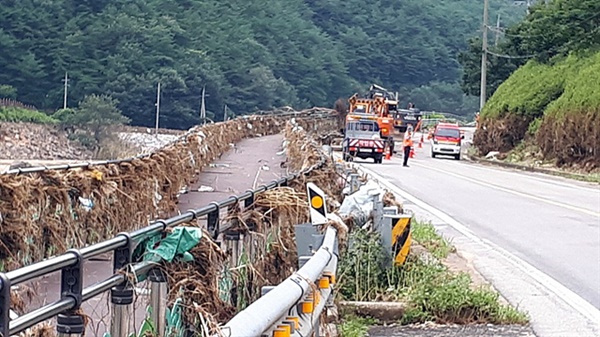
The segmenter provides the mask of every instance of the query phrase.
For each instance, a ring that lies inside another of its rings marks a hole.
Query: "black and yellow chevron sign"
[[[311,221],[314,225],[327,223],[327,214],[325,198],[325,193],[314,184],[312,183],[307,183],[307,189],[309,202]]]
[[[392,250],[394,257],[394,266],[403,265],[409,253],[412,239],[411,238],[411,221],[412,217],[401,217],[394,220],[392,231]]]

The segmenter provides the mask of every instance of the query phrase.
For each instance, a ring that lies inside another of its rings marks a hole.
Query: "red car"
[[[433,132],[429,137],[431,145],[431,157],[434,158],[438,155],[447,155],[454,156],[455,160],[460,160],[461,152],[461,142],[464,137],[463,133],[459,128],[458,124],[446,123],[439,123],[435,128]]]

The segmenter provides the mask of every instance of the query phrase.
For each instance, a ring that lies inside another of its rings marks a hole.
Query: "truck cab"
[[[351,161],[355,156],[362,159],[373,158],[375,163],[382,163],[385,142],[380,136],[380,129],[376,120],[364,119],[357,120],[351,120],[347,121],[344,133],[344,139],[342,145],[343,159],[346,161]]]
[[[414,129],[419,122],[422,118],[422,114],[419,109],[412,108],[410,109],[399,109],[393,113],[394,121],[394,128],[400,133],[405,133],[410,125]]]
[[[461,152],[461,143],[464,136],[459,128],[458,124],[446,123],[439,123],[428,137],[430,141],[431,149],[431,157],[434,158],[438,155],[448,155],[453,156],[456,160],[460,160]]]

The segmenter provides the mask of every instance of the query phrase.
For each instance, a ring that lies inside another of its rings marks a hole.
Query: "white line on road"
[[[488,240],[482,239],[477,236],[465,226],[447,214],[426,203],[412,195],[407,193],[388,181],[378,174],[369,169],[365,168],[359,164],[354,164],[358,169],[370,175],[391,191],[437,217],[471,240],[496,251],[500,253],[507,261],[539,283],[540,286],[545,288],[556,295],[578,312],[595,324],[600,323],[600,311],[587,301],[548,275],[544,273],[528,263]]]
[[[559,202],[553,201],[548,199],[542,198],[529,194],[513,190],[496,185],[485,182],[465,176],[447,171],[447,170],[438,169],[427,165],[417,164],[413,164],[423,168],[429,169],[443,173],[443,174],[452,176],[472,182],[477,184],[523,197],[557,206],[589,215],[600,217],[600,212],[597,212],[583,208]]]
[[[565,182],[557,181],[555,176],[553,176],[543,173],[538,173],[534,171],[529,172],[525,172],[521,170],[511,168],[497,167],[492,168],[481,164],[469,163],[469,167],[484,171],[493,172],[495,173],[500,172],[517,175],[548,184],[563,187],[572,188],[580,190],[585,190],[596,193],[600,193],[600,184],[596,187],[590,187],[582,186],[585,182],[577,182],[578,184],[569,182]],[[449,161],[446,163],[457,166],[466,164],[463,162],[459,162]]]

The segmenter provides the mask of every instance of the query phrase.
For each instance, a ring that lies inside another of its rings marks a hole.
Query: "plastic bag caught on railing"
[[[185,227],[174,227],[171,233],[168,234],[164,239],[160,240],[156,238],[148,240],[145,246],[144,259],[146,261],[160,262],[162,260],[171,263],[176,256],[181,256],[184,262],[193,261],[193,257],[189,252],[192,248],[198,244],[203,234],[201,228]]]
[[[382,200],[384,192],[375,181],[369,181],[360,187],[359,190],[352,194],[345,197],[342,204],[339,209],[338,214],[344,217],[347,216],[351,216],[357,220],[365,220],[357,222],[365,223],[373,209],[373,195],[379,193],[378,200]]]

